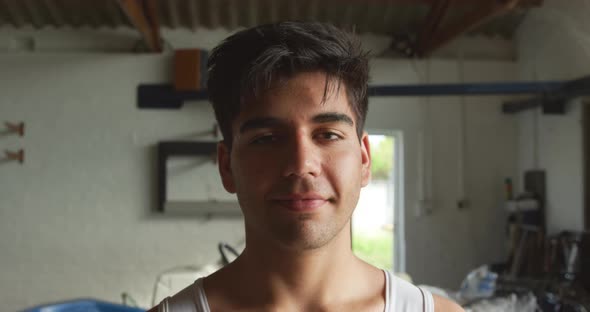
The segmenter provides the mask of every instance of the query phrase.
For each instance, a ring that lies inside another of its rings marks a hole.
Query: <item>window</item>
[[[372,164],[371,168],[372,176],[371,183],[361,190],[360,198],[352,218],[352,240],[353,252],[362,259],[380,268],[396,271],[404,271],[403,254],[403,233],[400,221],[403,221],[401,205],[401,153],[401,135],[397,133],[377,133],[368,135],[371,148]]]

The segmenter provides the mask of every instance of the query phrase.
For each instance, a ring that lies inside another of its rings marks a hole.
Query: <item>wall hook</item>
[[[24,136],[24,132],[25,126],[24,122],[14,123],[9,122],[5,122],[5,128],[7,128],[3,131],[1,132],[8,133],[17,133],[20,137]]]
[[[24,161],[25,153],[23,149],[19,149],[17,152],[9,151],[10,150],[5,150],[5,155],[4,160],[7,161],[18,161],[21,165]]]

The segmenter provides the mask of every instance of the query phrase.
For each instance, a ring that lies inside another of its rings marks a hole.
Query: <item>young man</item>
[[[435,296],[361,260],[352,253],[350,229],[351,215],[358,201],[360,189],[369,182],[371,161],[368,136],[363,130],[367,107],[368,60],[357,39],[332,26],[318,23],[283,22],[244,30],[229,37],[213,50],[208,63],[209,71],[208,90],[224,139],[218,146],[219,170],[225,190],[236,194],[244,216],[246,243],[243,253],[232,263],[165,300],[151,311],[187,312],[192,311],[373,311],[403,312],[462,311],[456,304]]]

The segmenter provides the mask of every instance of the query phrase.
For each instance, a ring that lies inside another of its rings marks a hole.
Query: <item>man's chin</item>
[[[324,242],[313,241],[303,240],[299,240],[297,241],[281,241],[279,242],[284,249],[293,252],[301,253],[306,252],[318,250],[327,244]]]
[[[330,243],[334,239],[335,235],[328,230],[315,227],[311,224],[303,225],[300,224],[296,227],[284,226],[274,231],[273,236],[284,248],[295,251],[309,251],[318,249]]]

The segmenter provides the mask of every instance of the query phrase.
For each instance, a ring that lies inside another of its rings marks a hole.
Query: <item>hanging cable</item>
[[[466,193],[465,176],[465,161],[466,157],[465,152],[465,148],[467,144],[466,121],[466,109],[465,96],[461,94],[459,104],[459,120],[458,135],[459,139],[457,153],[457,208],[460,209],[467,208],[469,204]],[[461,51],[459,55],[459,61],[458,65],[459,73],[459,81],[462,85],[465,83],[464,72],[465,71],[464,64],[464,53]]]

